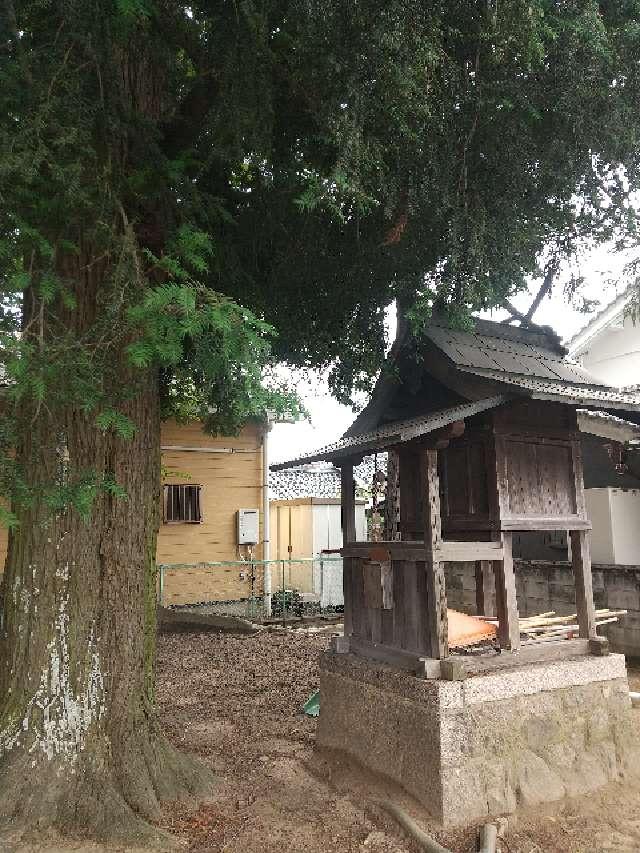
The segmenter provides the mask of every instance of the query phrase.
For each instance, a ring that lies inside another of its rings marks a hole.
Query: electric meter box
[[[239,545],[256,545],[259,541],[259,509],[239,509],[237,512],[237,536]]]

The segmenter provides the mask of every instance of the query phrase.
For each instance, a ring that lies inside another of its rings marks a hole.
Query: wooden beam
[[[498,636],[501,648],[507,650],[516,650],[520,647],[519,620],[512,552],[512,533],[506,532],[502,534],[503,561],[493,561],[493,566],[495,578],[496,606],[498,622]]]
[[[481,541],[462,541],[450,540],[441,542],[439,547],[435,552],[441,561],[450,562],[475,562],[479,560],[495,561],[503,559],[503,551],[501,542]]]
[[[560,530],[564,531],[570,529],[590,530],[592,527],[590,520],[576,516],[555,516],[551,517],[535,516],[529,517],[503,517],[501,525],[503,531],[553,531]]]
[[[355,509],[355,499],[353,469],[353,463],[343,463],[341,467],[341,496],[342,518],[343,544],[354,542],[356,538]]]
[[[491,562],[486,560],[478,560],[475,564],[476,594],[476,612],[478,616],[492,616],[494,607],[491,604],[493,596],[494,588],[491,575]]]
[[[355,514],[355,501],[353,467],[353,463],[344,463],[341,468],[341,503],[343,542],[345,544],[354,541],[356,537]],[[353,579],[352,558],[343,556],[343,585],[344,607],[344,636],[350,636],[353,631]]]
[[[588,534],[586,530],[570,530],[572,567],[574,576],[576,598],[576,609],[579,628],[579,637],[587,639],[594,638],[596,634],[596,623],[592,584],[591,561]]]
[[[379,662],[395,668],[407,670],[430,678],[439,677],[439,661],[429,659],[397,647],[370,642],[359,638],[351,638],[349,649],[359,656]]]
[[[516,652],[505,651],[500,654],[488,655],[452,656],[448,659],[462,660],[467,675],[477,675],[485,672],[505,670],[524,665],[570,659],[576,657],[589,655],[589,641],[584,639],[567,640],[530,643],[524,645]]]
[[[384,538],[388,541],[394,541],[399,538],[400,524],[400,504],[399,481],[399,459],[397,451],[389,449],[387,461],[387,473],[385,503]]]
[[[444,566],[438,554],[442,541],[439,481],[437,462],[437,449],[427,447],[421,452],[421,469],[424,539],[427,556],[425,563],[427,599],[426,603],[427,629],[427,653],[430,658],[442,659],[448,657],[448,624]]]

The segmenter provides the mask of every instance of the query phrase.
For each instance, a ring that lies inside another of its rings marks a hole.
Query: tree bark
[[[155,558],[160,502],[160,432],[158,378],[154,371],[135,371],[127,365],[123,345],[115,357],[115,378],[130,390],[120,408],[137,425],[134,437],[128,440],[97,428],[94,415],[69,404],[39,411],[25,404],[19,411],[19,442],[16,452],[26,483],[35,486],[35,496],[27,506],[16,506],[20,527],[11,534],[4,581],[4,620],[0,648],[0,821],[12,827],[43,830],[49,829],[101,839],[134,840],[157,839],[165,835],[148,823],[160,817],[160,800],[204,792],[213,782],[210,771],[173,748],[163,736],[154,713],[153,669],[156,633]],[[72,507],[52,508],[44,490],[51,483],[72,484],[91,470],[95,479],[112,478],[126,489],[126,500],[99,489],[87,521]],[[77,308],[66,315],[68,329],[78,338],[94,321],[100,284],[77,275]]]

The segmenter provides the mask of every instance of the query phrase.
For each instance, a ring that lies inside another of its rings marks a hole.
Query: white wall
[[[619,387],[640,384],[640,324],[635,324],[629,315],[605,329],[590,342],[579,358],[580,363],[597,378],[611,385]]]
[[[609,488],[585,489],[586,514],[592,525],[592,530],[590,539],[591,557],[593,563],[614,564],[614,551]]]
[[[317,554],[324,550],[334,550],[342,547],[341,508],[339,504],[314,504],[312,505],[313,525],[313,553]],[[356,524],[356,537],[359,542],[367,539],[367,528],[364,504],[357,503],[355,508]]]
[[[587,514],[592,523],[591,546],[592,562],[597,563],[623,565],[640,565],[640,490],[634,489],[602,488],[585,490]]]
[[[621,489],[610,489],[611,495],[611,513],[613,533],[615,563],[619,565],[640,565],[640,490],[634,489],[625,490]]]

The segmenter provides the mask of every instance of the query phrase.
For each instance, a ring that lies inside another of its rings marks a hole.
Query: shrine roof
[[[326,460],[338,460],[370,453],[417,438],[465,418],[496,407],[507,401],[508,396],[498,395],[493,397],[460,405],[407,420],[386,424],[377,429],[354,436],[346,436],[334,443],[295,459],[272,465],[271,470],[277,471],[315,461]]]
[[[555,333],[547,327],[522,328],[480,319],[474,321],[474,329],[451,329],[434,319],[419,341],[412,341],[413,349],[395,346],[390,357],[390,370],[383,371],[369,403],[339,441],[293,460],[273,466],[273,471],[324,459],[334,461],[369,454],[413,439],[515,399],[527,398],[610,411],[640,413],[640,394],[637,390],[612,388],[594,377],[577,363],[566,358],[566,350]],[[408,418],[398,417],[398,413],[414,415]]]

